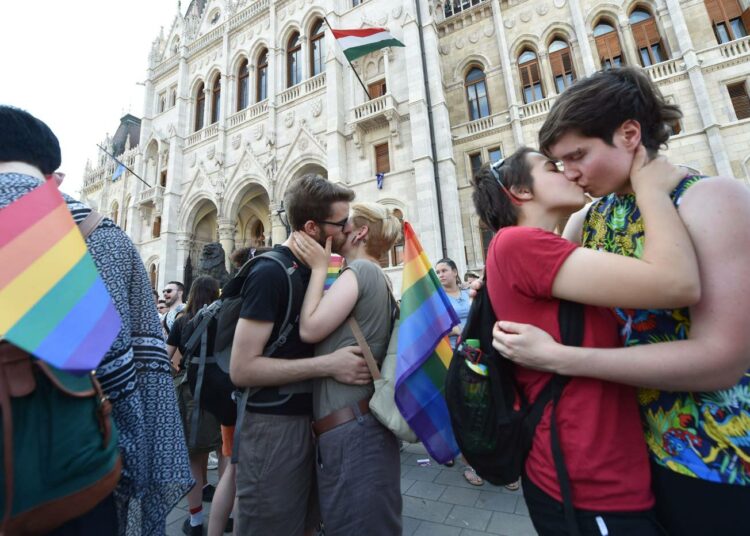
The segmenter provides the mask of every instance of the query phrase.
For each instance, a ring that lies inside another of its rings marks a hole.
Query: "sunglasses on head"
[[[505,163],[505,159],[501,159],[490,165],[490,170],[495,180],[502,190],[506,195],[511,203],[516,206],[521,206],[521,201],[507,189],[502,180],[500,169]]]

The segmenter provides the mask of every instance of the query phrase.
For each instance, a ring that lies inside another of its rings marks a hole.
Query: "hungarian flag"
[[[343,50],[345,55],[350,62],[369,53],[386,47],[393,46],[403,47],[405,45],[393,37],[387,29],[383,28],[367,28],[365,29],[339,30],[331,29],[335,38]]]

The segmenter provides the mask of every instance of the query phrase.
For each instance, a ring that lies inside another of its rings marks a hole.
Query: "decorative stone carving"
[[[191,158],[190,161],[190,167],[193,168],[197,163],[197,154],[195,153],[193,153]]]
[[[214,158],[216,151],[215,145],[211,145],[208,149],[206,154],[208,159],[211,160]]]
[[[553,0],[553,5],[558,9],[560,9],[564,7],[566,3],[566,0]]]
[[[284,117],[284,123],[287,128],[292,128],[293,124],[294,126],[295,116],[293,109],[292,111],[287,112]]]
[[[403,7],[404,6],[400,5],[392,9],[391,14],[394,19],[399,19],[401,16],[403,12]]]
[[[515,23],[515,19],[513,18],[505,18],[504,20],[504,24],[505,28],[510,29],[511,29],[514,27]]]
[[[242,135],[238,134],[231,138],[231,145],[233,149],[238,149],[241,144]]]
[[[486,26],[485,27],[483,31],[485,37],[491,37],[494,35],[495,31],[494,25],[490,24]]]
[[[316,99],[312,104],[312,113],[313,117],[317,117],[321,115],[322,109],[322,100],[320,99]]]
[[[549,6],[545,3],[542,3],[537,6],[536,11],[539,16],[543,16],[547,14],[549,10]]]
[[[309,142],[306,136],[302,136],[298,142],[298,146],[301,151],[306,151],[309,145]]]
[[[254,128],[254,132],[253,132],[255,140],[260,140],[263,135],[264,128],[263,123],[258,123]]]
[[[463,38],[461,37],[459,37],[455,42],[454,44],[456,48],[456,49],[460,50],[465,47],[465,42]]]
[[[525,23],[527,23],[531,20],[532,16],[532,15],[531,11],[527,10],[525,10],[521,12],[520,17],[521,21]]]
[[[447,44],[443,43],[439,45],[439,51],[441,55],[447,55],[449,52],[449,47]]]
[[[476,44],[478,42],[479,38],[479,34],[477,33],[471,33],[468,38],[469,40],[472,44]]]
[[[226,269],[225,262],[225,253],[221,244],[216,242],[206,244],[203,248],[197,269],[195,273],[196,276],[211,276],[218,280],[221,287],[227,282],[229,275]]]

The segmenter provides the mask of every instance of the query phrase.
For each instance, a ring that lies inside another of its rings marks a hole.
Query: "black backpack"
[[[485,287],[478,291],[471,307],[460,341],[455,350],[445,381],[445,393],[454,433],[462,454],[481,477],[495,485],[504,485],[517,481],[524,471],[525,460],[531,448],[536,427],[548,402],[553,404],[551,424],[551,446],[565,508],[565,515],[571,534],[579,534],[575,527],[569,527],[575,520],[569,478],[562,455],[554,411],[563,389],[570,378],[554,374],[533,404],[529,404],[516,382],[512,362],[501,355],[492,346],[492,331],[496,318]],[[561,299],[558,313],[562,344],[580,347],[583,337],[583,305]],[[467,359],[487,368],[487,375],[479,374],[466,363]],[[479,339],[480,351],[470,348],[465,342],[470,339]]]
[[[241,407],[254,404],[248,399],[261,388],[249,388],[240,393],[229,377],[229,365],[234,334],[239,317],[243,299],[242,290],[252,267],[259,259],[269,259],[280,265],[285,271],[289,288],[289,295],[284,322],[280,328],[278,337],[264,348],[264,355],[271,356],[283,344],[298,322],[298,318],[292,318],[294,282],[292,278],[298,267],[287,256],[273,250],[248,260],[225,286],[221,298],[200,310],[183,328],[182,337],[186,351],[183,357],[183,366],[187,365],[188,380],[194,399],[198,401],[201,408],[210,412],[224,425],[241,425],[243,411],[238,414],[236,399],[242,398]],[[195,445],[200,412],[195,411],[191,425],[191,436],[188,440],[188,445]],[[292,394],[287,394],[270,403],[264,402],[264,406],[280,405],[288,401]],[[208,348],[209,330],[215,327],[214,348]]]

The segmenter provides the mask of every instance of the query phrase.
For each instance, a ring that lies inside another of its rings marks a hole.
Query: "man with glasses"
[[[292,304],[291,318],[298,319],[311,271],[288,249],[290,239],[263,256],[252,266],[243,289],[243,302],[232,348],[230,374],[235,386],[260,388],[250,399],[241,427],[236,432],[240,441],[237,474],[238,534],[279,534],[299,536],[316,524],[317,508],[308,506],[314,503],[315,483],[314,451],[311,431],[312,409],[312,386],[308,379],[330,377],[347,384],[365,384],[371,379],[359,347],[344,347],[331,354],[314,357],[313,345],[301,342],[297,320],[284,341],[273,352],[267,348],[278,339],[288,306]],[[323,245],[331,237],[333,251],[338,252],[350,234],[349,205],[354,196],[351,190],[313,174],[308,174],[290,184],[283,201],[291,230],[305,232]],[[283,268],[268,255],[276,256],[291,275],[293,285],[290,303],[288,280]]]
[[[164,317],[163,323],[163,327],[165,334],[165,338],[169,335],[176,318],[179,313],[184,309],[185,305],[183,301],[184,285],[178,281],[170,281],[162,291],[165,303],[168,308],[168,311]]]

